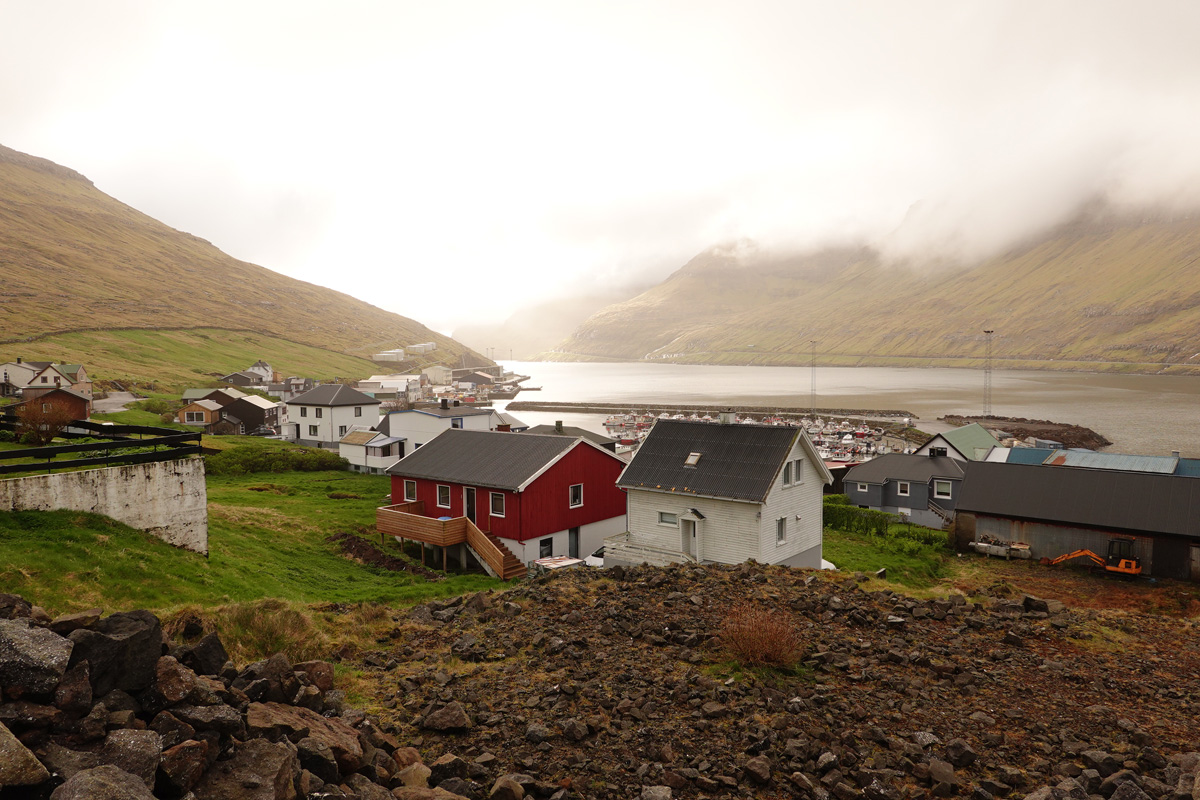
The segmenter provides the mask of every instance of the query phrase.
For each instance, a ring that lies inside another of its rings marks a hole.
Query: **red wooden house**
[[[473,548],[464,520],[523,564],[548,556],[584,557],[601,545],[605,537],[625,531],[625,493],[614,484],[626,464],[611,452],[585,439],[494,431],[448,429],[390,467],[393,506],[380,510],[378,518],[381,532],[443,546],[464,543]]]

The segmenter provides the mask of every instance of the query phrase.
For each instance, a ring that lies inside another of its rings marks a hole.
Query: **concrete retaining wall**
[[[152,534],[177,547],[207,554],[207,499],[204,461],[198,457],[178,460],[0,480],[0,510],[7,511],[67,509],[101,514]]]

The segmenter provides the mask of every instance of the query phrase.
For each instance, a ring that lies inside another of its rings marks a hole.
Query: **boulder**
[[[429,783],[436,786],[451,778],[467,778],[467,763],[459,757],[451,753],[447,753],[436,760],[430,765],[430,775],[428,779]]]
[[[321,741],[329,747],[343,773],[355,772],[364,765],[364,753],[357,731],[338,719],[324,717],[309,709],[293,707],[275,703],[252,703],[247,707],[246,716],[247,732],[252,736],[262,736],[275,741],[282,739],[297,742],[308,737]]]
[[[86,715],[92,708],[94,697],[90,680],[90,669],[87,661],[82,661],[67,671],[55,690],[55,705],[67,714],[78,716]]]
[[[488,795],[488,800],[522,800],[525,796],[524,788],[510,775],[503,775],[496,779]]]
[[[11,698],[24,694],[48,694],[54,691],[66,672],[72,655],[72,642],[48,630],[32,626],[25,620],[0,619],[0,684]]]
[[[946,760],[956,767],[963,768],[971,765],[977,759],[977,754],[966,741],[960,738],[956,738],[947,742],[945,750]]]
[[[220,734],[239,736],[244,734],[245,725],[241,714],[235,709],[226,705],[200,706],[178,705],[171,709],[171,714],[177,719],[193,727],[198,731],[214,731]]]
[[[766,756],[758,756],[748,760],[744,767],[744,771],[747,777],[754,783],[760,786],[765,785],[770,782],[771,776],[771,762]]]
[[[54,633],[65,637],[75,630],[82,628],[89,628],[99,621],[102,615],[102,609],[96,608],[85,611],[62,615],[53,619],[50,623],[50,628]]]
[[[105,740],[100,756],[102,763],[116,766],[142,779],[148,789],[153,789],[157,770],[162,753],[162,738],[158,733],[150,730],[117,730],[109,733]]]
[[[421,727],[426,729],[443,732],[457,732],[464,731],[472,727],[472,722],[465,709],[459,702],[454,701],[427,715],[421,722]]]
[[[171,656],[162,656],[156,662],[154,672],[153,691],[168,705],[178,703],[187,698],[197,686],[197,677],[194,671],[182,664]]]
[[[193,645],[186,646],[180,651],[179,658],[180,662],[200,675],[216,676],[220,674],[229,657],[217,633],[213,632],[206,635]]]
[[[412,787],[402,787],[393,790],[392,794],[398,800],[469,800],[469,798],[438,788],[433,789]]]
[[[104,765],[78,772],[50,794],[51,800],[154,800],[153,796],[140,778],[112,765]]]
[[[72,631],[68,638],[74,643],[70,666],[85,660],[89,663],[93,693],[100,698],[115,688],[136,693],[146,689],[153,680],[155,666],[162,652],[162,634],[158,619],[147,610],[114,613],[89,627]]]
[[[340,770],[334,752],[327,742],[322,739],[309,736],[302,739],[297,743],[297,751],[301,767],[309,771],[326,783],[337,783],[340,779]]]
[[[32,605],[19,595],[7,593],[0,593],[0,620],[19,619],[27,619],[31,617],[32,613]]]
[[[186,793],[196,785],[207,766],[209,745],[205,742],[189,739],[162,752],[158,770],[160,775],[180,793]]]
[[[295,664],[294,669],[307,675],[314,686],[322,692],[332,691],[334,684],[334,670],[332,664],[324,661],[308,661]]]
[[[293,800],[297,797],[295,783],[300,771],[295,748],[286,742],[273,743],[262,739],[251,739],[238,746],[232,758],[218,762],[205,772],[193,789],[198,800]]]
[[[79,772],[101,766],[100,756],[96,753],[87,751],[75,751],[52,742],[39,748],[38,756],[43,765],[62,780],[67,780]]]
[[[8,786],[29,786],[38,784],[50,778],[50,774],[42,764],[11,732],[5,725],[0,724],[0,788]]]

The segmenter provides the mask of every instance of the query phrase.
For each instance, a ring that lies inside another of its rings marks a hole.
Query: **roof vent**
[[[448,398],[441,398],[440,407],[443,409],[449,409],[449,402]]]
[[[719,422],[723,425],[730,425],[735,423],[736,419],[735,412],[729,409],[719,411]]]
[[[555,432],[558,434],[564,434],[563,420],[555,420]]]

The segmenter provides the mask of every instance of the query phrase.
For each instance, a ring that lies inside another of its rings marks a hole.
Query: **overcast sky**
[[[711,244],[746,237],[778,250],[862,238],[898,257],[980,255],[1061,220],[1089,200],[1193,207],[1200,196],[1200,3],[1194,2],[735,2],[301,2],[114,0],[0,0],[0,143],[80,170],[108,194],[239,258],[348,293],[448,332],[461,322],[497,319],[536,299],[659,279]]]

